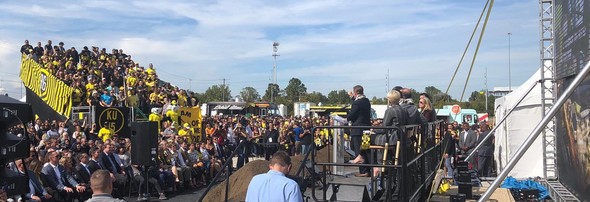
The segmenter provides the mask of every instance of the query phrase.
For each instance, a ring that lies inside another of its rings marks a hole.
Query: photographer
[[[444,137],[443,143],[444,149],[443,148],[444,153],[445,165],[445,169],[447,177],[452,177],[454,172],[454,171],[452,163],[456,152],[456,146],[457,132],[452,124],[448,124],[447,126],[447,130]]]
[[[238,141],[238,144],[242,142],[246,142],[245,143],[239,151],[238,154],[238,159],[236,167],[239,169],[245,164],[247,164],[249,161],[248,157],[250,154],[249,139],[248,134],[245,129],[244,127],[243,129],[242,123],[238,122],[234,131]]]

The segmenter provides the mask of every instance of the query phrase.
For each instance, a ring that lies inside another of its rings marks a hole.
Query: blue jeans
[[[445,166],[447,169],[447,176],[453,177],[453,173],[454,173],[453,171],[451,159],[453,157],[449,156],[447,156],[449,157],[445,159]]]
[[[301,144],[301,155],[305,155],[307,151],[310,147],[310,145]]]

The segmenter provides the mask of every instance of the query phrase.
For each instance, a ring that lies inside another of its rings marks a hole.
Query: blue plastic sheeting
[[[516,180],[515,178],[511,177],[507,177],[504,181],[501,186],[501,188],[514,189],[535,189],[539,190],[539,199],[542,200],[548,197],[548,193],[547,189],[537,182],[534,181],[529,179],[530,180]]]

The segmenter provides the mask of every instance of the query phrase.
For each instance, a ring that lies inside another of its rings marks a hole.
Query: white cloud
[[[31,43],[53,39],[81,49],[83,45],[123,49],[141,64],[154,63],[162,78],[183,87],[201,91],[225,78],[236,96],[244,86],[254,86],[262,95],[270,79],[272,64],[272,41],[280,41],[278,62],[279,84],[283,88],[291,77],[299,77],[310,90],[325,93],[335,89],[347,89],[356,84],[366,85],[368,95],[384,96],[386,83],[385,74],[390,69],[390,84],[409,86],[420,90],[429,85],[445,89],[485,1],[452,2],[446,1],[339,1],[335,0],[319,1],[245,1],[203,1],[86,1],[73,4],[67,1],[36,2],[32,3],[13,1],[0,5],[0,18],[4,23],[0,27],[0,35],[5,36],[0,46],[0,72],[18,74],[19,58],[18,49],[24,39],[30,39]],[[497,1],[474,70],[468,92],[482,88],[483,67],[488,67],[489,88],[507,83],[506,72],[499,68],[506,65],[506,32],[513,31],[513,83],[526,80],[538,66],[538,1]],[[460,81],[456,81],[451,93],[458,98]],[[465,79],[466,72],[461,71],[459,78]]]

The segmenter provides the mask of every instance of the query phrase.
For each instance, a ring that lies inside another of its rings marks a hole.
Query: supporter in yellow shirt
[[[135,87],[135,84],[136,86],[138,80],[137,79],[136,74],[132,73],[134,74],[130,74],[130,75],[127,79],[127,85],[130,87]]]
[[[111,129],[107,127],[108,123],[109,122],[105,122],[102,128],[99,130],[98,134],[98,138],[99,138],[104,142],[109,139],[114,135],[114,131]]]
[[[174,122],[179,123],[179,116],[180,116],[178,112],[177,111],[176,106],[170,106],[169,105],[168,110],[166,113],[166,117],[167,117]]]
[[[154,79],[148,77],[147,82],[146,80],[145,84],[147,87],[148,92],[150,92],[155,91],[155,87],[156,83]]]
[[[184,123],[183,127],[178,131],[178,134],[179,136],[187,139],[188,143],[192,143],[194,138],[195,138],[193,134],[193,133],[192,129],[188,123]]]
[[[150,106],[151,105],[159,105],[160,103],[159,95],[158,94],[157,90],[153,92],[149,95]]]
[[[158,133],[161,132],[161,126],[162,116],[160,114],[160,109],[158,108],[152,108],[151,111],[151,113],[148,118],[149,121],[157,122],[158,124]]]
[[[187,106],[187,97],[185,93],[183,92],[185,91],[180,91],[178,94],[178,106],[183,107]]]
[[[148,69],[146,71],[148,75],[155,75],[156,73],[156,72],[155,68],[154,68],[152,63],[151,62],[148,66]]]

